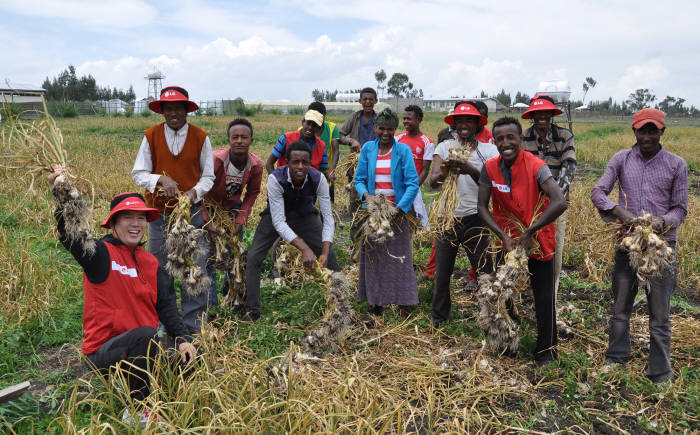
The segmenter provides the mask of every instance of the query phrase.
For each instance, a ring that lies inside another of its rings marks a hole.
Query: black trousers
[[[541,261],[530,258],[528,261],[528,268],[531,275],[531,285],[533,292],[535,304],[535,311],[537,330],[537,342],[534,354],[536,362],[546,362],[554,360],[558,357],[556,347],[558,343],[558,338],[556,322],[555,296],[554,285],[554,260],[545,261]]]
[[[157,332],[153,327],[144,326],[130,330],[107,341],[94,353],[86,356],[91,363],[104,374],[108,374],[109,370],[121,361],[126,361],[134,365],[122,365],[132,398],[138,400],[142,400],[149,395],[149,374],[152,363],[159,350]]]
[[[272,223],[271,216],[268,209],[261,213],[261,218],[256,230],[252,244],[248,252],[246,268],[246,287],[247,293],[245,309],[249,313],[260,313],[260,284],[262,264],[272,246],[279,236]],[[294,212],[289,212],[286,216],[288,225],[312,250],[319,257],[322,252],[322,223],[319,213],[302,216]],[[340,270],[334,248],[331,246],[327,264],[328,268],[335,271]]]
[[[449,318],[451,307],[450,283],[455,261],[460,245],[464,245],[471,264],[477,276],[481,273],[491,273],[493,269],[493,262],[491,256],[486,252],[489,245],[489,232],[483,221],[475,214],[457,219],[453,229],[443,234],[438,234],[436,240],[436,273],[433,291],[431,315],[434,324],[445,321]]]

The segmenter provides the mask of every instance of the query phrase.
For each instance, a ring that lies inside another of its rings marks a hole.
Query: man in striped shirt
[[[521,146],[524,150],[528,151],[547,163],[554,178],[561,188],[565,198],[569,200],[569,187],[576,169],[576,157],[574,145],[574,137],[571,131],[552,123],[552,118],[563,113],[560,109],[556,107],[552,98],[546,95],[536,95],[530,102],[528,110],[523,113],[522,118],[532,120],[534,124],[523,132],[524,139]],[[556,220],[556,239],[554,273],[555,277],[555,292],[558,291],[566,226],[566,212]]]

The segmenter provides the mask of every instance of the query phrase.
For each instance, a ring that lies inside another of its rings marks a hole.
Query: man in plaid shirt
[[[522,119],[531,119],[534,124],[523,132],[522,148],[546,162],[555,180],[559,185],[568,202],[569,196],[569,187],[576,169],[576,157],[574,145],[574,137],[571,131],[552,123],[552,118],[563,113],[554,103],[553,99],[546,95],[536,95],[530,102],[529,109],[522,114]],[[566,230],[566,212],[556,220],[556,239],[554,272],[555,276],[555,292],[558,291],[563,254],[564,238]]]
[[[688,203],[688,171],[686,163],[682,158],[665,150],[659,141],[665,130],[665,114],[658,109],[644,108],[633,115],[633,129],[637,142],[632,148],[620,151],[613,156],[597,185],[592,189],[591,198],[604,220],[618,219],[624,223],[645,212],[654,215],[654,229],[658,231],[666,230],[663,236],[673,249],[675,255],[676,229],[686,218]],[[672,378],[670,358],[670,298],[675,288],[677,276],[677,265],[674,259],[672,267],[649,281],[647,295],[649,316],[650,352],[646,376],[655,382],[665,382]],[[606,352],[605,372],[616,364],[624,364],[630,358],[630,330],[629,321],[639,284],[634,270],[630,267],[628,253],[619,249],[615,252],[612,285],[614,299],[613,312],[610,319],[609,346]],[[616,182],[619,182],[619,205],[606,196],[612,191]]]

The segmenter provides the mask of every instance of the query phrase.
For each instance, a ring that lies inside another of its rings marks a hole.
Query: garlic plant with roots
[[[428,219],[430,228],[434,228],[438,234],[443,234],[453,228],[455,223],[455,218],[454,213],[458,199],[458,181],[460,174],[449,171],[447,176],[438,195],[432,204]],[[448,151],[448,157],[445,161],[448,165],[452,162],[463,164],[468,162],[471,152],[468,148],[456,142]]]
[[[9,116],[8,125],[0,130],[0,140],[2,157],[0,167],[11,169],[22,169],[21,177],[28,176],[32,177],[39,173],[50,173],[59,167],[66,169],[55,179],[52,191],[64,218],[66,235],[70,243],[78,243],[82,245],[85,254],[92,255],[95,250],[95,241],[92,235],[90,225],[92,210],[89,202],[85,200],[75,186],[79,178],[68,172],[68,153],[64,146],[62,134],[54,119],[49,113],[43,95],[42,100],[43,110],[26,111],[38,116],[38,120],[26,121],[8,110]],[[91,185],[89,181],[82,179]]]
[[[519,343],[518,330],[518,325],[510,315],[506,303],[519,293],[529,287],[528,254],[520,245],[506,254],[504,263],[492,274],[480,274],[478,281],[479,286],[477,297],[479,305],[478,324],[487,334],[491,346],[499,352],[508,351],[513,353],[517,351]],[[515,309],[514,300],[512,309]]]
[[[166,239],[166,244],[167,257],[166,270],[171,273],[173,277],[180,280],[180,284],[185,291],[192,296],[197,296],[208,289],[210,285],[210,279],[200,265],[204,263],[207,249],[199,241],[203,231],[190,224],[190,201],[187,195],[179,194],[177,205],[170,215],[169,222],[169,227]]]
[[[246,296],[245,278],[246,248],[236,229],[235,218],[226,210],[216,204],[207,202],[206,209],[211,217],[204,227],[207,231],[214,247],[214,251],[210,256],[209,260],[213,265],[215,269],[226,272],[229,278],[227,282],[228,292],[223,300],[223,304],[228,304],[236,307],[244,304]]]
[[[76,187],[74,187],[67,175],[63,173],[56,178],[52,190],[54,197],[59,205],[64,221],[66,235],[69,243],[77,243],[82,246],[85,254],[92,256],[95,251],[96,243],[92,235],[91,227],[89,223],[91,218],[91,208],[88,202],[80,194]]]
[[[409,223],[413,224],[409,215],[403,215],[395,204],[383,195],[377,195],[369,196],[366,202],[366,208],[359,208],[355,213],[353,217],[353,226],[358,228],[353,243],[354,256],[359,259],[359,252],[363,244],[381,244],[393,238],[395,235],[391,226],[393,220],[403,216],[409,217]]]
[[[646,212],[626,224],[619,224],[619,230],[621,237],[618,247],[628,252],[630,266],[635,270],[637,277],[641,283],[648,284],[651,278],[657,277],[672,267],[675,258],[673,250],[670,246],[653,228],[654,217]]]
[[[327,288],[326,298],[327,308],[321,325],[306,335],[303,340],[304,347],[313,355],[320,356],[328,349],[337,350],[339,341],[347,335],[354,322],[353,320],[355,313],[349,301],[349,297],[353,292],[353,284],[348,277],[341,272],[333,272],[318,265],[315,273],[322,288]]]

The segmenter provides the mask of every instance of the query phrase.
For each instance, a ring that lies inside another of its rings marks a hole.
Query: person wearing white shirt
[[[478,189],[478,181],[481,169],[487,160],[498,156],[498,150],[493,144],[480,142],[475,137],[476,132],[488,122],[472,103],[462,103],[450,114],[444,118],[448,124],[455,127],[456,138],[441,142],[435,150],[433,170],[430,179],[430,187],[437,188],[442,184],[450,172],[458,173],[458,200],[454,211],[455,225],[451,230],[436,235],[436,272],[433,293],[431,318],[435,328],[449,319],[451,307],[450,282],[459,245],[464,245],[471,264],[477,276],[481,273],[491,273],[493,269],[491,256],[486,252],[489,244],[488,230],[478,215],[477,207]],[[466,147],[471,153],[467,164],[448,160],[449,150],[453,147]]]
[[[267,191],[268,207],[263,211],[248,253],[246,268],[246,286],[247,294],[243,316],[244,320],[252,322],[260,317],[260,281],[262,262],[279,236],[301,252],[303,264],[306,268],[314,269],[317,263],[332,270],[340,270],[332,245],[334,233],[334,220],[331,207],[328,183],[323,173],[310,166],[312,151],[304,141],[296,141],[287,147],[286,152],[287,166],[282,166],[272,171],[267,182]],[[314,204],[318,200],[320,215]]]
[[[212,148],[207,132],[187,122],[187,113],[197,110],[198,106],[189,99],[187,91],[180,87],[170,86],[163,89],[159,100],[150,101],[149,106],[151,110],[164,116],[165,121],[146,130],[131,174],[136,184],[145,189],[146,202],[150,206],[160,210],[160,217],[149,224],[148,251],[155,255],[163,268],[167,262],[167,253],[165,247],[169,215],[177,203],[178,194],[185,194],[192,204],[191,215],[191,224],[200,229],[205,223],[200,211],[202,197],[213,187],[214,179]],[[208,291],[194,297],[181,289],[182,320],[190,333],[198,332],[201,328],[202,317],[206,309]],[[169,288],[174,292],[174,279],[168,272]],[[208,246],[204,235],[198,242],[204,247]],[[201,264],[202,270],[206,268],[206,264]]]

